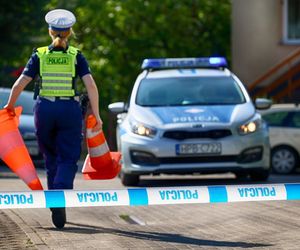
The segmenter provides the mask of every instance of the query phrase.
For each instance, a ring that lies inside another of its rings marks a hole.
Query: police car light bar
[[[199,58],[176,58],[154,59],[144,59],[142,66],[142,69],[151,69],[180,68],[199,68],[203,67],[206,68],[210,68],[227,67],[227,62],[225,58],[223,57],[203,57]]]

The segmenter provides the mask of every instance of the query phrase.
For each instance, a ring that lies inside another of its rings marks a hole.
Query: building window
[[[285,12],[283,13],[284,21],[283,19],[284,25],[284,38],[283,36],[284,43],[291,44],[300,44],[300,1],[298,0],[284,0],[284,6],[283,11]]]

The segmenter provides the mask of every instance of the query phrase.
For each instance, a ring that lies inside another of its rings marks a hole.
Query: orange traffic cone
[[[96,120],[93,115],[89,115],[86,122],[86,130],[87,128],[86,134],[87,140],[88,154],[84,163],[82,171],[84,178],[89,180],[94,179],[111,179],[117,176],[120,171],[121,167],[119,162],[121,158],[120,152],[110,152],[109,148],[106,141],[104,134],[102,130],[98,132],[92,132],[92,128],[96,125]]]
[[[38,177],[34,166],[24,142],[18,129],[19,117],[22,111],[22,107],[17,107],[15,110],[16,116],[10,115],[8,111],[5,109],[0,110],[0,157],[14,173],[18,175],[28,186],[31,190],[44,190]]]

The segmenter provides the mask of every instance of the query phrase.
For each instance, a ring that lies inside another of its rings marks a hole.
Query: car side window
[[[296,128],[300,128],[300,112],[293,112],[292,118],[291,120],[292,122],[291,121],[291,126]]]
[[[274,126],[289,127],[289,112],[285,111],[280,111],[282,112],[275,112],[268,114],[264,115],[263,118],[268,124],[270,126]]]
[[[22,109],[22,114],[31,115],[33,115],[33,111],[35,103],[35,102],[33,99],[33,93],[27,92],[22,92],[17,101],[15,105],[16,106],[22,106],[23,110]],[[10,92],[4,92],[0,93],[0,109],[2,109],[7,102],[8,98],[9,98]]]
[[[7,102],[9,95],[8,91],[6,94],[6,92],[2,93],[0,91],[0,108],[2,109]]]

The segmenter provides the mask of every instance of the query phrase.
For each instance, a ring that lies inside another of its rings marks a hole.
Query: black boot
[[[52,213],[52,221],[56,228],[60,229],[64,227],[66,222],[66,211],[64,207],[62,208],[52,208],[50,209]]]

